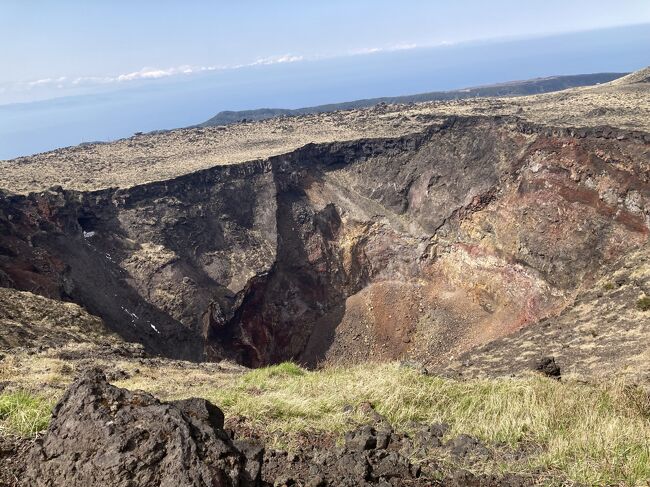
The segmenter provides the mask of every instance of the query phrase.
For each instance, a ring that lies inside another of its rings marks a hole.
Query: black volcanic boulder
[[[192,399],[170,403],[163,403],[147,393],[122,389],[110,385],[101,371],[92,370],[87,372],[72,385],[54,409],[52,420],[46,435],[33,449],[26,474],[26,484],[36,486],[79,486],[144,487],[149,486],[172,487],[190,487],[253,486],[260,484],[259,457],[247,463],[246,456],[235,447],[223,428],[223,414],[217,407],[202,399]]]
[[[561,371],[559,366],[557,364],[554,357],[550,356],[548,357],[543,357],[535,363],[535,370],[550,378],[560,379],[561,375]]]

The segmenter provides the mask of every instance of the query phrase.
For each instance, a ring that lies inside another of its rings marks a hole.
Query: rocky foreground
[[[490,458],[494,453],[474,437],[464,435],[449,438],[446,434],[450,427],[446,424],[416,425],[412,435],[396,432],[380,414],[373,412],[375,424],[362,427],[347,434],[341,446],[324,437],[322,445],[307,444],[290,452],[266,449],[259,439],[241,437],[236,427],[225,427],[223,411],[204,399],[193,398],[163,403],[147,393],[118,388],[109,384],[102,371],[90,369],[74,382],[53,410],[49,429],[31,447],[24,442],[11,445],[5,439],[2,456],[4,466],[0,485],[14,485],[9,479],[16,478],[15,485],[37,486],[72,486],[109,485],[117,487],[142,486],[283,486],[301,485],[313,487],[330,485],[343,486],[381,485],[516,486],[529,485],[534,479],[529,476],[475,475],[465,470],[457,470],[449,477],[434,459],[445,455],[469,464]]]
[[[643,459],[650,436],[647,406],[648,389],[639,384],[608,382],[590,384],[563,377],[564,358],[543,357],[529,361],[527,371],[519,371],[520,378],[480,380],[463,377],[445,378],[417,363],[349,366],[308,371],[290,363],[252,370],[230,363],[192,363],[147,355],[140,346],[111,338],[107,341],[79,342],[78,334],[65,343],[44,344],[42,339],[32,346],[4,349],[0,364],[0,486],[21,487],[35,485],[203,485],[466,485],[489,486],[540,485],[634,485],[650,474]],[[59,339],[66,333],[65,318],[59,325]],[[612,460],[612,451],[626,452]],[[71,309],[82,321],[84,313]]]

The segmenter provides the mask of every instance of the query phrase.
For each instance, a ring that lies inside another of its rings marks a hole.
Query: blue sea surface
[[[524,40],[480,42],[271,65],[262,65],[152,81],[116,91],[27,103],[0,106],[0,159],[7,159],[90,141],[108,141],[130,136],[133,132],[182,127],[203,122],[222,110],[236,110],[262,108],[295,108],[374,97],[403,95],[459,88],[546,76],[602,72],[621,72],[639,69],[650,64],[650,24],[632,27],[607,29]]]

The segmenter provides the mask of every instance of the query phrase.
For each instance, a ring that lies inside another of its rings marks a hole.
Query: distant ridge
[[[265,108],[237,111],[222,111],[210,119],[198,125],[204,127],[209,126],[226,125],[246,121],[258,121],[283,116],[292,116],[368,107],[383,103],[413,103],[433,101],[455,100],[476,97],[507,97],[522,96],[552,92],[575,87],[588,86],[609,82],[627,75],[630,73],[594,73],[586,74],[546,77],[520,81],[514,81],[447,91],[430,92],[412,95],[363,99],[339,103],[329,104],[296,109]]]
[[[646,83],[650,83],[650,67],[643,68],[645,69],[638,70],[620,78],[616,79],[612,84],[619,85],[629,84]]]

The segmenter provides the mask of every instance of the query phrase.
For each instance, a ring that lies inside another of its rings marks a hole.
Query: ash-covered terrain
[[[623,380],[634,389],[633,397],[606,390],[632,408],[641,425],[648,408],[634,409],[648,379],[648,338],[650,331],[650,269],[647,264],[650,223],[650,72],[646,69],[605,84],[519,98],[490,98],[394,105],[141,135],[108,144],[91,144],[0,162],[0,347],[0,375],[6,394],[36,390],[59,402],[47,433],[32,448],[22,440],[5,440],[14,480],[31,485],[316,485],[528,485],[536,483],[624,483],[643,478],[645,469],[631,464],[586,472],[570,467],[576,454],[541,436],[542,427],[520,417],[507,424],[529,424],[527,433],[493,420],[484,428],[468,418],[503,418],[506,410],[476,412],[504,400],[514,410],[524,397],[509,389],[492,401],[463,411],[452,401],[441,417],[414,396],[412,412],[401,412],[382,394],[403,385],[389,382],[402,374],[413,389],[459,396],[501,391],[498,378],[508,377],[537,398],[558,395],[601,398],[582,383]],[[279,397],[287,391],[310,398],[309,380],[344,384],[350,370],[367,380],[373,366],[385,372],[385,381],[368,391],[328,402],[317,394],[299,405]],[[125,388],[140,387],[172,403],[108,385],[120,381]],[[202,400],[172,402],[194,396],[210,398],[227,413]],[[91,451],[100,438],[107,438],[106,453]],[[275,365],[263,377],[245,369]],[[83,375],[62,398],[61,391],[82,371]],[[254,401],[282,408],[255,409]],[[645,439],[648,425],[632,429]],[[537,378],[535,370],[563,380]],[[600,455],[582,445],[575,450]],[[550,405],[540,398],[540,412]]]

